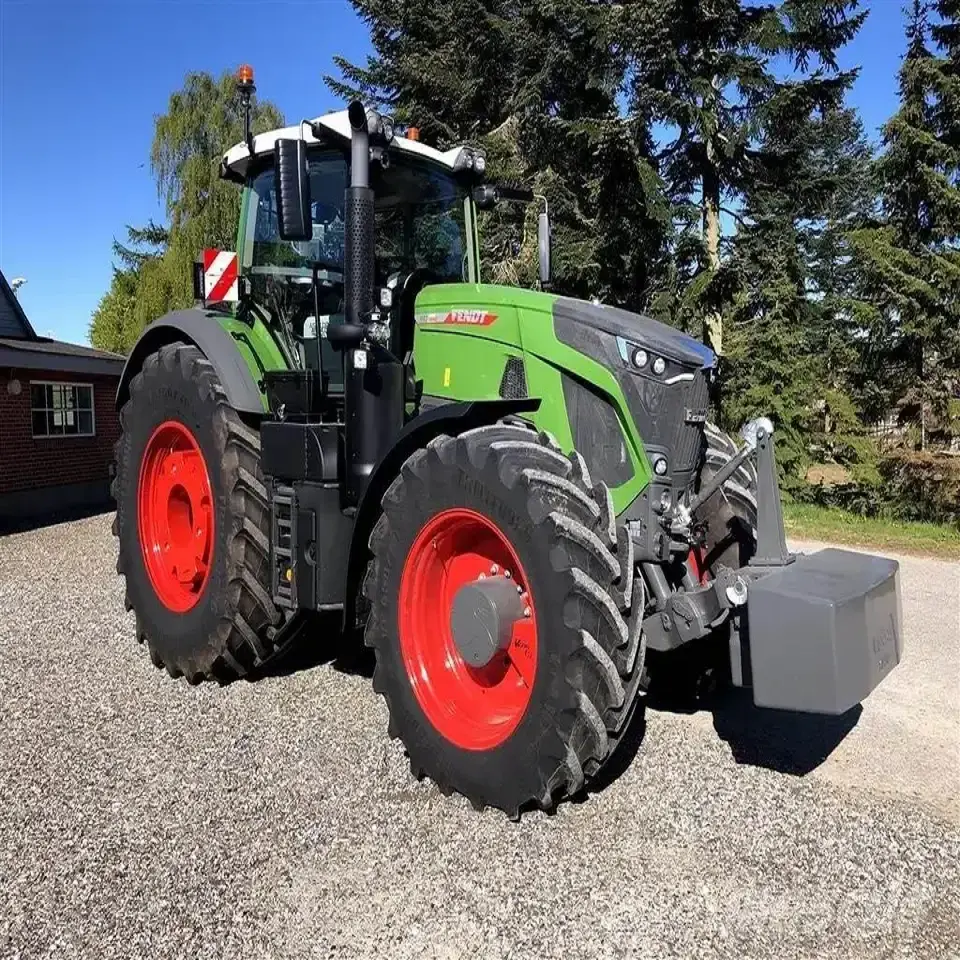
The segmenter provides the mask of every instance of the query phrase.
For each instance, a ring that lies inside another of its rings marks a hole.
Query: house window
[[[34,437],[69,436],[93,436],[95,431],[93,407],[93,387],[89,384],[80,384],[45,382],[31,382],[31,402],[32,432]]]

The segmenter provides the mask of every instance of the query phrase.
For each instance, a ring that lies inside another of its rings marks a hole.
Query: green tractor
[[[387,701],[390,735],[402,739],[414,774],[513,815],[578,793],[601,770],[621,740],[657,665],[701,649],[761,706],[839,714],[862,700],[899,661],[902,647],[897,564],[836,549],[797,558],[785,546],[770,422],[754,421],[737,444],[708,422],[708,394],[716,358],[700,342],[646,317],[549,293],[549,216],[540,213],[540,291],[481,283],[476,211],[503,202],[534,202],[529,192],[486,182],[484,155],[465,146],[443,152],[395,132],[390,119],[355,102],[345,111],[246,139],[223,157],[222,174],[243,188],[236,254],[209,251],[195,276],[198,307],[164,316],[146,329],[130,356],[116,397],[122,424],[115,483],[119,562],[138,638],[170,676],[226,682],[258,670],[292,643],[334,644],[322,611],[340,611],[345,632],[361,627],[376,659],[373,686]],[[248,105],[253,81],[239,84]]]

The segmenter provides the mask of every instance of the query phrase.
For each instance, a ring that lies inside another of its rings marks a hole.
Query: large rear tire
[[[137,639],[147,644],[152,661],[174,676],[184,675],[191,683],[210,678],[226,683],[264,664],[276,651],[273,641],[281,617],[269,594],[269,503],[260,467],[259,433],[244,424],[229,403],[214,368],[196,347],[176,342],[147,357],[140,372],[131,381],[129,399],[120,412],[121,436],[115,448],[116,474],[112,490],[118,506],[113,529],[119,540],[118,573],[126,578],[125,606],[135,611]]]
[[[519,425],[500,424],[438,438],[410,457],[384,496],[382,514],[369,540],[373,556],[363,586],[370,608],[365,640],[377,655],[373,687],[386,698],[390,735],[403,741],[415,776],[430,776],[443,792],[458,791],[478,806],[495,806],[514,816],[530,806],[549,808],[558,800],[578,793],[610,757],[635,707],[645,651],[642,635],[642,582],[633,576],[633,548],[625,532],[617,533],[609,493],[602,484],[592,485],[580,455],[564,456],[549,438]],[[481,668],[467,665],[451,625],[453,601],[458,589],[490,581],[512,585],[522,600],[508,645]]]

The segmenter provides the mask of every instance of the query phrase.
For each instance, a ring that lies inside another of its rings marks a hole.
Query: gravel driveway
[[[385,710],[363,676],[309,660],[256,682],[193,688],[154,669],[133,638],[132,618],[124,613],[108,516],[0,538],[0,957],[388,957],[414,958],[561,957],[960,957],[960,564],[902,558],[906,660],[856,714],[838,720],[768,718],[729,696],[711,713],[682,714],[650,709],[634,732],[635,758],[605,789],[552,815],[526,815],[518,825],[411,780],[400,746],[385,737]]]

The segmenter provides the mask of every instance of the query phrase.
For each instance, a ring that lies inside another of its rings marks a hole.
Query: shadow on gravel
[[[750,691],[730,688],[717,695],[711,709],[715,729],[721,738],[729,744],[734,758],[738,762],[798,776],[807,774],[822,764],[857,724],[863,709],[859,704],[840,716],[829,716],[758,708],[753,703]]]
[[[111,501],[107,503],[87,505],[75,508],[56,510],[34,516],[15,517],[5,516],[0,517],[0,536],[16,533],[28,532],[59,524],[85,519],[104,514],[112,514],[115,510],[115,504]]]
[[[362,634],[358,630],[344,635],[340,627],[340,613],[317,613],[306,622],[300,633],[285,652],[269,663],[264,670],[248,678],[253,682],[266,677],[284,677],[311,670],[320,666],[329,665],[339,672],[372,679],[374,659],[372,651],[364,645]]]
[[[711,712],[716,733],[729,745],[736,762],[802,777],[822,764],[857,724],[863,709],[859,704],[839,717],[759,708],[753,703],[751,691],[731,686],[723,645],[694,643],[667,657],[649,656],[650,684],[646,705],[651,709],[676,713]]]

